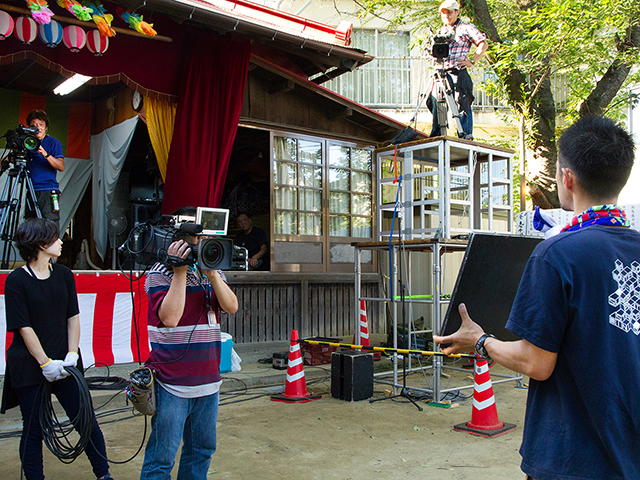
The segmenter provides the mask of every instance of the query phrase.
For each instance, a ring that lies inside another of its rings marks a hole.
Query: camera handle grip
[[[177,256],[171,255],[167,255],[166,259],[163,263],[168,266],[174,267],[178,267],[192,265],[193,261],[189,258],[185,259]]]

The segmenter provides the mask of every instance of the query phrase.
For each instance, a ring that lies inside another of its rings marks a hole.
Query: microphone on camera
[[[204,227],[200,224],[190,223],[182,223],[179,227],[179,231],[186,233],[186,234],[194,236],[202,232],[203,228]]]

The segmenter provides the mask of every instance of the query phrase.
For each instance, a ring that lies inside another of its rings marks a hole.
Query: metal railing
[[[419,96],[427,91],[433,66],[429,59],[418,57],[378,57],[371,62],[353,71],[342,75],[325,84],[326,87],[356,102],[375,109],[415,109],[419,100]],[[474,82],[474,109],[487,110],[506,109],[509,107],[496,97],[487,93],[482,87],[483,82],[494,75],[489,68],[479,68],[472,71]],[[551,75],[552,88],[557,110],[566,110],[568,96],[570,87],[565,73],[558,72]],[[426,108],[423,101],[422,107]]]

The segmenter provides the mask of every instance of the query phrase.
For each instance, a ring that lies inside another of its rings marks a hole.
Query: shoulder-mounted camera
[[[155,222],[137,223],[132,230],[124,244],[118,249],[132,260],[145,268],[156,262],[160,262],[169,267],[176,267],[197,264],[201,270],[248,270],[248,256],[245,248],[235,246],[231,238],[219,238],[218,235],[225,235],[227,230],[228,216],[229,210],[199,207],[197,217],[164,215]],[[196,244],[190,243],[191,250],[186,259],[168,255],[168,248],[174,242],[181,239],[187,241],[202,235],[208,235],[198,239]]]

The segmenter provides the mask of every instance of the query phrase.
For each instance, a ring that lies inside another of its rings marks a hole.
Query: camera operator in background
[[[50,219],[27,219],[17,227],[14,238],[19,251],[26,264],[8,275],[5,285],[5,294],[7,330],[14,333],[12,342],[7,351],[7,360],[1,412],[19,405],[22,415],[23,427],[19,452],[26,480],[44,480],[42,443],[43,433],[40,422],[40,414],[43,384],[51,381],[51,391],[56,397],[70,419],[76,419],[81,406],[78,384],[66,369],[77,367],[82,373],[82,361],[78,348],[80,333],[79,308],[73,273],[67,267],[51,262],[61,254],[62,245],[56,225]],[[94,415],[92,433],[85,449],[96,477],[103,480],[112,478],[109,472],[103,435]]]
[[[180,261],[188,257],[197,238],[185,233],[184,238],[173,242],[168,248],[168,261],[180,266],[170,267],[162,263],[156,263],[149,272],[145,284],[145,290],[148,296],[148,332],[152,350],[145,364],[156,373],[156,412],[152,418],[152,430],[147,443],[140,480],[170,480],[179,445],[183,441],[177,479],[206,479],[212,455],[216,449],[216,426],[221,379],[219,369],[221,355],[220,312],[235,313],[238,308],[237,298],[227,284],[224,274],[219,270],[199,270]],[[172,214],[196,216],[195,207],[183,207]]]
[[[480,30],[471,23],[461,21],[459,17],[459,3],[455,0],[445,0],[441,4],[439,9],[443,25],[435,35],[440,36],[453,35],[449,48],[449,55],[444,61],[444,68],[447,74],[448,81],[454,86],[455,95],[461,115],[460,120],[464,133],[471,137],[473,132],[472,104],[474,100],[473,91],[473,83],[468,70],[481,60],[488,48],[486,37]],[[433,116],[431,137],[442,135],[437,116],[437,100],[430,91],[427,105]],[[477,46],[472,58],[468,58],[472,45]]]
[[[36,136],[41,143],[37,151],[28,153],[27,164],[39,208],[43,217],[54,221],[59,228],[60,215],[59,210],[59,184],[57,180],[57,171],[64,171],[65,165],[62,145],[58,139],[48,135],[49,117],[43,110],[34,110],[27,115],[27,126],[38,129]],[[25,218],[32,218],[37,216],[34,207],[26,201]]]

